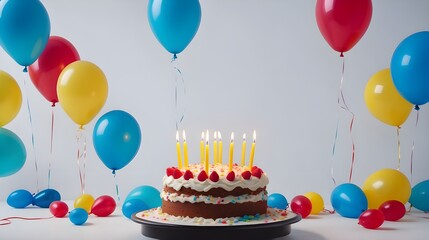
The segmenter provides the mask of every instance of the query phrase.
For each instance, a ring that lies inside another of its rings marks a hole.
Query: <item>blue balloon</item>
[[[148,7],[148,18],[151,29],[157,39],[167,51],[175,55],[183,51],[193,39],[197,32],[201,21],[201,7],[198,0],[149,0]]]
[[[7,200],[7,204],[12,207],[17,208],[24,208],[33,203],[33,196],[29,191],[22,189],[20,189],[13,192],[8,196]]]
[[[127,218],[131,219],[132,215],[135,213],[146,210],[150,209],[144,202],[138,199],[129,199],[125,201],[122,207],[122,212]]]
[[[2,0],[0,3],[0,44],[9,55],[19,64],[23,66],[29,66],[38,58],[43,51],[48,41],[50,33],[50,20],[47,12],[42,3],[38,0]]]
[[[391,61],[391,73],[394,84],[401,96],[411,103],[417,106],[429,102],[429,31],[421,31],[413,34],[404,39],[397,47],[393,54]]]
[[[54,189],[46,189],[42,191],[41,191],[34,196],[33,206],[34,205],[43,208],[49,208],[50,204],[55,201],[59,201],[61,200],[61,196],[59,192]]]
[[[23,167],[26,160],[26,150],[24,145],[20,138],[16,134],[11,131],[4,128],[0,128],[0,177],[5,177],[16,173]]]
[[[368,202],[366,197],[363,191],[357,186],[353,184],[349,183],[345,183],[340,185],[339,185],[332,191],[331,196],[331,203],[336,212],[340,214],[341,216],[349,218],[359,218],[362,212],[368,209]]]
[[[278,193],[272,193],[274,194],[270,194],[268,197],[267,203],[269,207],[274,208],[281,209],[285,210],[288,206],[288,202],[286,198],[282,194]]]
[[[142,201],[147,205],[149,209],[152,208],[156,208],[161,206],[162,202],[159,190],[151,186],[146,185],[142,185],[133,189],[133,190],[129,192],[126,198],[126,200],[137,199]]]
[[[106,167],[114,171],[122,168],[128,164],[136,155],[139,149],[141,141],[141,131],[138,123],[135,118],[125,111],[115,110],[105,114],[99,118],[95,125],[93,133],[93,143],[97,154]]]
[[[429,212],[429,180],[425,180],[417,184],[412,188],[411,195],[409,201],[413,208],[414,207],[420,210],[425,212]]]
[[[76,225],[80,225],[84,224],[87,220],[88,218],[88,214],[86,210],[82,208],[76,208],[71,211],[70,211],[69,215],[69,219],[72,223]]]

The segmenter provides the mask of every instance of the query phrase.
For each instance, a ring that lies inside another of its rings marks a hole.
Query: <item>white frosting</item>
[[[206,192],[214,188],[222,188],[227,191],[231,191],[237,187],[239,187],[252,190],[253,191],[266,186],[269,182],[267,175],[263,172],[260,178],[253,176],[249,179],[244,179],[241,175],[241,173],[247,170],[245,167],[236,166],[232,167],[235,174],[235,181],[230,181],[225,177],[228,173],[228,165],[211,165],[209,171],[208,176],[213,171],[217,172],[219,176],[219,181],[215,182],[211,181],[209,178],[204,181],[199,181],[197,177],[200,172],[204,169],[203,165],[199,164],[189,165],[189,169],[195,177],[186,181],[183,176],[175,180],[173,176],[163,176],[163,186],[167,186],[172,188],[178,191],[183,187],[202,192]]]
[[[184,203],[185,202],[195,203],[218,204],[240,203],[251,202],[256,202],[260,201],[267,200],[268,196],[266,191],[263,191],[255,195],[251,195],[247,194],[239,196],[229,196],[221,198],[222,197],[217,197],[202,195],[197,196],[193,195],[180,194],[176,193],[169,193],[162,190],[161,196],[165,201],[178,202]]]

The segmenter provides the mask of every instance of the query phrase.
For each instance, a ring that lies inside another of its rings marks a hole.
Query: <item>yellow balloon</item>
[[[390,69],[383,69],[372,76],[367,83],[364,94],[365,102],[370,113],[383,123],[394,126],[400,126],[406,121],[412,109],[413,105],[403,98],[399,93],[394,85],[391,75]]]
[[[392,169],[382,169],[370,175],[365,181],[363,185],[362,189],[366,196],[368,201],[368,209],[378,209],[380,205],[387,201],[392,200],[396,200],[401,202],[404,204],[408,201],[411,194],[411,185],[407,177],[402,173],[398,170]]]
[[[0,70],[0,127],[4,126],[14,119],[18,113],[21,107],[22,101],[22,96],[21,91],[19,86],[13,77],[4,71]]]
[[[89,213],[90,213],[92,206],[95,200],[93,196],[89,194],[83,194],[81,195],[75,199],[74,204],[74,208],[80,208],[84,209]]]
[[[307,192],[307,193],[303,195],[306,197],[310,200],[312,205],[312,209],[310,214],[317,214],[324,210],[324,203],[323,199],[321,195],[315,192]]]
[[[59,77],[57,85],[57,91],[59,102],[64,110],[74,122],[81,126],[82,126],[90,122],[98,113],[104,105],[108,94],[108,84],[105,76],[102,70],[96,65],[87,61],[76,61],[64,68]]]

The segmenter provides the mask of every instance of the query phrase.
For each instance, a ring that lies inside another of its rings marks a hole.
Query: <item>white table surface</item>
[[[286,240],[301,240],[350,239],[363,239],[368,240],[375,239],[380,240],[429,239],[429,214],[416,211],[413,211],[405,215],[404,218],[397,222],[385,222],[378,230],[372,230],[366,229],[357,224],[357,219],[352,219],[344,218],[337,214],[330,214],[312,215],[292,225],[292,230],[291,234],[279,239]],[[117,209],[113,215],[102,218],[91,215],[86,223],[80,226],[76,226],[71,223],[68,218],[55,218],[40,220],[11,220],[12,224],[0,226],[0,240],[28,239],[55,240],[63,239],[84,240],[104,239],[115,240],[139,240],[150,239],[143,236],[140,231],[142,226],[122,216],[120,209]],[[0,202],[0,219],[11,216],[34,217],[51,217],[49,209],[43,209],[35,207],[31,207],[23,209],[14,209],[8,206],[5,202]],[[68,202],[69,206],[73,205]]]

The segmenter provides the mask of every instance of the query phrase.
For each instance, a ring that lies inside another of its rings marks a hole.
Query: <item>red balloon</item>
[[[402,202],[395,200],[390,200],[385,202],[379,207],[379,209],[382,213],[383,212],[385,220],[390,221],[396,221],[400,219],[404,216],[406,212],[406,208],[404,204]]]
[[[344,1],[345,0],[317,0],[316,7],[316,19],[318,27],[323,36],[330,46],[336,51],[340,52],[342,57],[344,52],[346,52],[352,48],[362,37],[368,28],[372,17],[372,4],[371,0]]]
[[[107,195],[102,195],[104,196],[101,196],[96,199],[95,200],[91,208],[91,213],[95,214],[95,215],[100,217],[104,217],[108,216],[113,213],[116,207],[116,203],[115,200],[111,197]]]
[[[312,204],[310,200],[306,197],[302,195],[298,195],[292,199],[290,206],[291,206],[291,210],[295,213],[299,214],[303,217],[301,218],[306,218],[311,212],[312,208]]]
[[[56,217],[61,218],[67,215],[69,209],[67,204],[65,202],[59,201],[53,201],[49,206],[50,212]]]
[[[69,64],[75,61],[80,60],[80,56],[74,46],[67,40],[58,36],[51,36],[48,41],[44,50],[37,60],[28,67],[30,77],[33,83],[41,94],[50,102],[52,102],[53,106],[58,102],[57,89],[57,84],[58,78],[63,69]]]
[[[370,229],[375,229],[379,227],[383,224],[384,220],[384,215],[380,210],[376,209],[368,209],[361,214],[359,218],[359,222],[358,223],[364,227]]]

